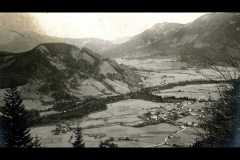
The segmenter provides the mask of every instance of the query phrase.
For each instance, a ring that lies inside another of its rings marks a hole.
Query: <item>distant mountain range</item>
[[[22,21],[26,22],[24,28],[18,23],[13,23],[14,16],[10,16],[9,24],[7,23],[7,18],[8,14],[0,16],[0,42],[0,47],[1,51],[14,52],[12,53],[25,52],[43,43],[65,43],[74,45],[80,48],[86,47],[96,52],[105,57],[114,58],[126,57],[131,58],[157,58],[163,56],[177,56],[180,60],[196,63],[195,60],[200,62],[206,56],[214,57],[216,61],[222,61],[225,54],[233,54],[238,57],[240,37],[240,15],[237,13],[209,13],[211,14],[206,14],[187,24],[169,23],[159,23],[139,34],[132,37],[127,37],[113,41],[109,41],[93,38],[82,38],[78,39],[70,38],[61,38],[48,36],[41,31],[33,21],[27,14],[15,14],[17,15],[15,19],[27,19]],[[2,24],[4,23],[9,25]]]
[[[122,38],[117,38],[117,39],[110,41],[114,44],[121,44],[126,42],[132,38],[130,37],[120,37]]]
[[[41,31],[40,25],[34,19],[30,14],[22,13],[1,13],[0,16],[0,51],[10,52],[15,53],[24,52],[32,49],[38,45],[44,43],[66,43],[74,45],[80,48],[85,47],[87,47],[96,52],[100,53],[104,50],[114,45],[112,42],[95,38],[81,38],[77,39],[71,38],[62,38],[50,36],[46,35],[42,29]]]
[[[65,43],[74,45],[80,48],[85,47],[89,48],[94,51],[100,53],[109,48],[115,45],[112,42],[104,40],[93,38],[83,38],[79,39],[67,38],[62,38],[50,36],[44,35],[46,34],[41,34],[34,32],[30,31],[26,32],[27,31],[21,31],[4,28],[0,28],[0,51],[10,52],[15,53],[24,52],[32,49],[38,45],[42,44],[43,43]]]
[[[232,54],[239,55],[240,37],[240,14],[236,13],[210,13],[202,16],[192,22],[187,24],[167,23],[162,23],[154,25],[152,28],[146,30],[140,34],[136,35],[126,42],[118,45],[113,46],[110,48],[106,49],[103,55],[113,58],[125,57],[132,58],[139,58],[143,57],[148,58],[156,58],[160,56],[176,56],[185,61],[192,62],[199,61],[206,56],[210,56],[215,58],[215,60],[224,60],[224,55],[228,54]]]
[[[163,56],[177,56],[182,60],[187,61],[190,63],[198,59],[202,59],[205,55],[215,57],[216,59],[221,61],[223,56],[226,54],[232,54],[236,55],[239,51],[240,33],[240,14],[236,13],[209,13],[211,14],[206,14],[187,24],[169,23],[162,23],[156,24],[138,35],[131,37],[127,37],[113,41],[109,41],[93,38],[82,38],[78,39],[70,38],[61,38],[48,36],[41,31],[33,21],[27,14],[14,14],[16,18],[11,15],[9,19],[9,14],[1,14],[0,19],[0,47],[1,51],[11,52],[16,53],[28,51],[40,44],[45,43],[65,43],[74,45],[80,48],[86,47],[96,52],[105,57],[114,58],[124,57],[133,58],[155,58]],[[23,28],[21,25],[20,18],[25,22]],[[13,20],[18,20],[19,22],[15,21]]]
[[[157,43],[169,39],[165,36],[170,36],[169,33],[171,34],[174,32],[179,30],[182,26],[181,24],[169,23],[161,23],[155,25],[151,28],[145,31],[144,32],[133,37],[128,41],[122,44],[115,46],[112,47],[105,51],[104,55],[110,57],[114,58],[117,57],[132,57],[132,58],[136,57],[149,56],[162,53],[163,54],[168,54],[165,52],[163,52],[165,47],[165,45],[163,44],[154,45]]]
[[[90,96],[96,97],[120,94],[133,91],[139,88],[140,77],[127,67],[119,64],[108,58],[118,58],[122,57],[133,58],[159,58],[162,56],[177,56],[180,60],[195,64],[202,62],[206,56],[211,57],[216,61],[224,61],[227,54],[231,54],[231,56],[239,57],[240,47],[240,14],[234,13],[214,13],[204,15],[192,22],[187,24],[167,23],[161,23],[157,24],[138,35],[121,40],[113,42],[92,38],[70,39],[72,38],[60,38],[48,36],[41,31],[28,15],[22,14],[15,14],[16,18],[7,14],[0,14],[0,88],[7,88],[13,86],[20,86],[24,97],[28,99],[33,99],[43,105],[45,99],[54,101],[67,98],[67,97],[83,99]],[[9,19],[5,18],[9,15]]]

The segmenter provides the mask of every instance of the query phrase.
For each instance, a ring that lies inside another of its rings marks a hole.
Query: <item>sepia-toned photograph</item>
[[[124,13],[81,12],[64,13],[30,12],[22,13],[18,12],[6,13],[0,12],[0,148],[171,148],[240,147],[240,13],[220,12],[157,12],[153,13],[147,12]]]

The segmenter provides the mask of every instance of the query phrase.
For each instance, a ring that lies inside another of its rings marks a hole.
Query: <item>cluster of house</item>
[[[175,120],[179,118],[181,118],[190,114],[189,110],[186,109],[181,107],[178,107],[174,108],[170,110],[166,111],[167,110],[163,111],[159,110],[155,111],[151,111],[144,114],[144,119],[147,121],[160,121]]]
[[[53,130],[52,131],[54,135],[64,134],[68,132],[72,131],[73,128],[69,126],[71,125],[67,124],[57,124],[55,129]]]
[[[201,117],[203,112],[203,110],[199,109],[192,109],[185,106],[192,104],[192,102],[186,102],[184,103],[176,103],[176,107],[172,108],[174,109],[166,110],[162,110],[150,111],[144,114],[141,118],[144,119],[145,122],[156,122],[160,123],[163,122],[173,122],[177,120],[178,119],[188,116],[196,116]],[[189,121],[184,123],[185,126],[190,126],[197,127],[198,125],[199,124],[193,121]]]

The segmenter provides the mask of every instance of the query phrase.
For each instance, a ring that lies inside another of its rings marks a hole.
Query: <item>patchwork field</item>
[[[191,85],[181,86],[175,87],[171,89],[168,89],[160,91],[153,92],[153,96],[154,95],[165,97],[174,96],[178,98],[182,97],[186,97],[193,98],[199,100],[217,100],[219,97],[219,88],[219,84],[199,84],[197,85]]]
[[[143,124],[145,120],[140,117],[146,113],[153,112],[153,113],[160,110],[164,110],[164,112],[173,112],[173,109],[176,108],[176,104],[170,103],[156,103],[148,101],[133,99],[126,100],[108,105],[108,110],[92,114],[81,120],[75,119],[74,121],[70,121],[66,122],[73,127],[79,122],[83,130],[84,139],[87,147],[98,147],[100,141],[113,137],[115,143],[116,143],[121,147],[147,147],[156,145],[160,147],[168,146],[172,146],[173,144],[189,146],[191,143],[197,136],[199,128],[191,126],[185,127],[184,128],[184,124],[190,124],[197,121],[199,114],[194,114],[194,112],[198,113],[199,111],[192,109],[188,116],[181,118],[176,120],[171,123],[165,122],[161,122],[154,124],[150,124],[142,127],[138,127],[139,124]],[[54,126],[49,126],[47,127],[41,127],[33,129],[33,134],[40,136],[44,143],[48,147],[56,147],[61,146],[66,147],[70,145],[69,140],[72,132],[68,132],[60,135],[54,136],[51,130],[54,130]],[[167,138],[172,139],[169,136],[173,138],[181,140],[181,144],[178,144],[178,142],[171,140],[171,142],[165,142]],[[185,136],[188,136],[188,142],[181,139]],[[198,103],[198,109],[200,109],[205,105]],[[188,110],[188,104],[183,104],[186,110]]]
[[[142,85],[145,87],[149,87],[159,85],[164,85],[169,83],[173,83],[186,81],[201,80],[223,80],[221,75],[217,72],[212,69],[191,67],[184,63],[176,61],[176,59],[172,59],[164,57],[162,58],[164,59],[151,59],[141,60],[117,59],[118,63],[123,64],[135,69],[136,70],[135,72],[141,76],[143,81]],[[231,69],[226,70],[222,68],[219,68],[219,70],[226,71],[230,71]]]
[[[195,101],[185,99],[180,101],[174,102],[173,101],[165,103],[140,99],[126,99],[107,104],[107,109],[99,112],[93,113],[81,119],[76,118],[71,120],[65,121],[65,125],[69,128],[74,128],[78,123],[83,129],[83,138],[86,144],[86,147],[98,147],[101,141],[111,138],[112,141],[120,147],[171,147],[180,146],[187,147],[194,143],[199,134],[203,132],[201,128],[199,128],[199,118],[204,113],[203,108],[208,106],[211,103],[208,101],[216,101],[219,97],[218,89],[222,84],[207,83],[205,84],[190,84],[175,86],[168,89],[155,90],[151,93],[156,96],[166,97],[172,97],[176,98],[187,97]],[[130,66],[135,68],[135,72],[141,76],[143,81],[143,87],[159,86],[174,83],[197,80],[207,80],[206,77],[217,80],[219,80],[215,73],[208,69],[185,68],[188,66],[171,59],[155,60],[125,60],[121,59],[120,63]],[[57,127],[50,125],[52,126],[46,126],[34,128],[32,129],[32,133],[39,136],[43,141],[45,147],[67,147],[71,146],[71,138],[72,134],[71,129],[58,135],[54,135],[53,130]]]

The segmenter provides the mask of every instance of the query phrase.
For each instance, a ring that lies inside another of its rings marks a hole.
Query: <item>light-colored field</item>
[[[190,124],[199,124],[199,117],[202,113],[202,109],[210,103],[200,102],[194,102],[184,101],[176,103],[160,103],[137,99],[130,99],[128,100],[122,100],[108,105],[107,110],[91,114],[84,118],[66,121],[72,126],[76,126],[78,122],[83,129],[83,138],[86,144],[86,147],[97,147],[102,140],[113,137],[115,143],[120,147],[173,147],[173,145],[189,146],[196,140],[198,133],[203,131],[199,127]],[[186,68],[186,64],[175,61],[177,60],[166,58],[168,59],[160,59],[156,60],[152,59],[142,60],[133,60],[119,59],[118,62],[136,68],[136,73],[142,76],[143,86],[147,87],[151,86],[162,85],[170,83],[174,83],[183,81],[216,79],[220,80],[216,73],[209,69]],[[217,86],[216,84],[200,84],[196,85],[179,86],[169,89],[158,91],[154,91],[154,95],[166,96],[185,97],[208,100],[210,96],[211,100],[216,100],[219,98]],[[71,132],[55,136],[51,131],[56,127],[54,126],[32,128],[32,133],[41,137],[44,147],[71,147],[70,140]],[[162,122],[149,124],[136,127],[136,125],[143,124],[145,120],[140,117],[149,112],[162,111],[168,113],[175,109],[177,110],[179,105],[182,105],[182,110],[187,110],[189,114],[183,117],[178,118],[172,122]],[[121,140],[125,137],[128,137],[128,140]]]
[[[174,104],[168,103],[157,103],[149,101],[133,99],[128,99],[130,100],[125,100],[111,104],[108,105],[108,109],[105,111],[91,114],[84,120],[88,123],[91,121],[93,123],[88,125],[95,125],[94,122],[96,119],[99,124],[99,119],[103,119],[104,125],[111,125],[116,123],[120,123],[123,125],[131,126],[131,124],[141,123],[139,122],[143,121],[137,117],[149,111],[153,110],[157,108],[172,108]],[[85,121],[83,124],[84,125]]]
[[[142,70],[160,71],[162,70],[164,70],[162,71],[184,68],[188,66],[184,63],[179,62],[174,58],[163,57],[162,59],[125,59],[121,58],[119,59],[115,59],[118,63],[127,65]]]
[[[170,58],[162,57],[162,59],[145,59],[139,60],[135,59],[131,60],[127,59],[120,58],[122,59],[115,59],[120,63],[137,69],[136,72],[138,74],[142,77],[142,83],[144,87],[147,87],[159,85],[164,85],[169,83],[173,83],[185,81],[200,80],[224,80],[224,79],[220,73],[212,69],[206,68],[201,68],[191,67],[186,64],[182,62],[177,61],[175,58]],[[231,75],[234,75],[234,69],[230,68],[218,67],[217,68],[223,72],[228,72],[229,70]],[[225,74],[228,75],[229,73]]]
[[[185,81],[198,80],[207,79],[201,75],[197,73],[193,70],[183,70],[185,71],[177,70],[173,70],[168,72],[166,71],[153,72],[145,71],[137,71],[136,73],[140,75],[141,75],[142,79],[143,83],[142,81],[143,86],[148,87],[159,85],[165,85],[169,83],[173,83]]]
[[[219,92],[219,88],[220,90],[222,89],[217,87],[219,87],[219,84],[197,84],[199,85],[194,85],[178,86],[171,89],[164,90],[160,91],[153,92],[154,95],[163,96],[163,97],[174,96],[178,98],[183,97],[196,98],[194,99],[201,100],[208,100],[208,99],[212,100],[216,100],[220,98]]]
[[[132,126],[143,122],[144,121],[138,117],[147,112],[158,110],[156,109],[170,110],[176,106],[176,104],[170,103],[159,103],[142,100],[133,99],[129,99],[108,105],[108,110],[100,112],[91,114],[84,119],[80,120],[69,121],[70,124],[74,126],[78,123],[80,123],[80,125],[83,129],[83,137],[87,147],[98,147],[100,141],[108,138],[113,137],[114,139],[114,143],[118,144],[119,147],[149,147],[159,145],[158,147],[164,147],[167,136],[178,136],[179,139],[184,138],[188,134],[189,138],[184,145],[181,139],[181,145],[186,146],[190,144],[189,141],[193,141],[197,137],[196,132],[197,128],[187,127],[188,128],[192,128],[195,132],[186,132],[185,134],[185,129],[182,129],[181,122],[183,125],[187,121],[189,122],[196,121],[197,117],[195,116],[190,116],[185,119],[179,119],[180,124],[176,125],[167,123],[162,123],[144,126],[142,127],[136,127]],[[71,146],[69,139],[72,133],[68,133],[60,135],[54,135],[50,131],[54,129],[54,126],[50,126],[46,127],[42,127],[34,128],[32,131],[34,135],[38,135],[43,141],[46,147],[67,147]],[[131,140],[126,141],[117,139],[128,136]],[[182,134],[184,137],[179,137],[178,132],[183,132]],[[205,104],[201,104],[198,108],[200,109]],[[171,146],[173,142],[172,142],[167,145]],[[174,144],[178,144],[178,142],[174,142]],[[185,107],[189,106],[185,104]]]

